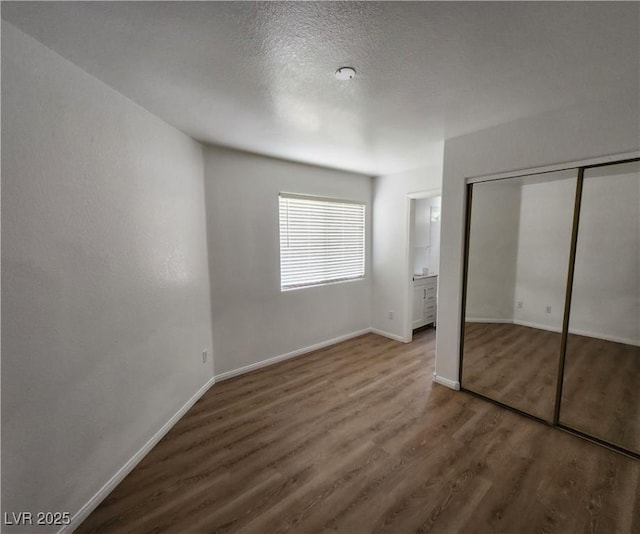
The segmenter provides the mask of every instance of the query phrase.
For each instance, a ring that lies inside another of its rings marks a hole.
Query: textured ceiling
[[[290,159],[373,174],[393,172],[420,166],[444,139],[536,113],[621,94],[640,94],[639,3],[600,2],[536,3],[273,2],[2,2],[2,17],[160,117],[198,140]],[[345,64],[357,68],[357,77],[348,83],[335,80],[334,71]]]

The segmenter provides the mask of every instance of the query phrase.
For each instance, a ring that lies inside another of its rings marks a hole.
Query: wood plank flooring
[[[467,322],[465,326],[462,383],[465,388],[471,390],[545,420],[553,421],[556,386],[561,335],[553,332],[512,324]]]
[[[640,347],[571,334],[568,338],[560,422],[588,434],[640,453]],[[561,334],[513,324],[483,323],[466,323],[462,382],[464,387],[551,422],[554,408],[557,373]]]
[[[620,446],[640,453],[640,347],[582,336],[570,335],[567,344],[565,375],[560,417],[560,421],[569,426],[583,431],[588,434],[600,437]]]
[[[185,416],[76,531],[80,532],[195,533],[446,533],[640,533],[640,463],[463,393],[432,383],[435,332],[431,328],[415,334],[413,343],[408,345],[369,334],[217,384]]]

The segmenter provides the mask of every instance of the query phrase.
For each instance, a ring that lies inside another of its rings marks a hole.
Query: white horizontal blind
[[[281,279],[281,290],[286,290],[360,278],[364,277],[365,263],[365,204],[284,194],[279,195]]]

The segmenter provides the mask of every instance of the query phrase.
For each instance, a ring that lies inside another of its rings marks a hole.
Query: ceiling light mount
[[[341,80],[350,80],[354,78],[356,74],[356,71],[353,67],[344,66],[337,69],[335,73],[336,79]]]

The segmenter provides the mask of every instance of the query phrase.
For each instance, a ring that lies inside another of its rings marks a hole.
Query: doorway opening
[[[410,343],[413,339],[413,331],[420,328],[437,328],[437,305],[438,279],[440,260],[441,189],[412,193],[408,195],[407,270],[405,288],[405,310],[404,341]]]

